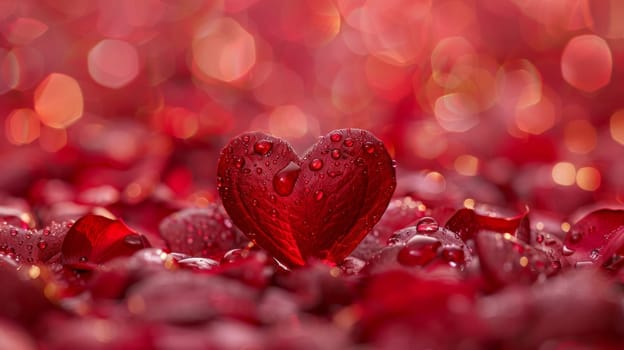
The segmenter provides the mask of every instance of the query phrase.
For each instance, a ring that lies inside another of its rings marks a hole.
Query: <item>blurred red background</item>
[[[12,195],[37,195],[44,186],[74,186],[79,194],[97,194],[97,201],[122,199],[135,204],[161,190],[199,205],[214,200],[214,173],[219,149],[231,137],[246,130],[263,130],[288,139],[300,152],[331,129],[349,127],[370,129],[384,141],[398,164],[400,191],[415,192],[425,199],[446,198],[500,203],[523,202],[542,209],[569,214],[584,204],[619,205],[624,201],[624,163],[620,162],[624,140],[624,107],[620,95],[624,89],[624,6],[619,0],[263,0],[1,0],[0,5],[0,115],[3,119],[0,158],[4,166],[0,187]]]

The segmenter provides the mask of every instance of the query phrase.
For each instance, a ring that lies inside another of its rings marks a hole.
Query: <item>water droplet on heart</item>
[[[397,256],[397,261],[404,266],[422,266],[433,260],[437,255],[438,250],[441,246],[441,242],[433,237],[422,235],[416,235],[410,238],[405,247],[400,250]]]
[[[255,198],[253,201],[252,199],[252,206],[256,207],[258,206],[258,202]]]
[[[365,144],[364,142],[363,149],[364,151],[369,154],[373,154],[375,151],[375,145],[371,142],[366,142]]]
[[[331,152],[331,157],[334,159],[339,159],[341,156],[340,150],[338,149],[333,149]]]
[[[352,147],[354,145],[354,141],[350,138],[346,138],[343,143],[344,145],[344,146],[348,147]]]
[[[39,241],[37,246],[38,246],[39,249],[45,249],[47,246],[47,242],[43,241]]]
[[[448,246],[444,247],[441,253],[443,259],[451,265],[451,266],[456,267],[465,263],[465,255],[463,249],[459,247],[455,246]]]
[[[144,246],[144,242],[141,236],[137,234],[132,234],[125,236],[123,241],[127,246],[134,247],[142,247]]]
[[[316,201],[321,201],[324,197],[324,192],[320,190],[318,190],[314,193],[314,197]]]
[[[343,174],[343,172],[339,171],[328,171],[327,174],[329,176],[332,178],[334,178]]]
[[[430,217],[424,217],[420,219],[419,219],[416,225],[417,232],[423,234],[429,233],[433,233],[438,231],[439,226],[437,222],[434,218]]]
[[[243,135],[242,138],[243,142],[247,143],[248,142],[250,141],[250,136],[248,135]]]
[[[255,153],[259,154],[260,155],[264,155],[268,154],[271,150],[273,146],[273,142],[268,140],[260,140],[255,143],[253,148]]]
[[[251,173],[251,169],[247,168],[245,168],[244,170],[243,168],[243,173],[245,174],[249,174]]]
[[[277,210],[275,209],[271,209],[270,212],[270,214],[272,218],[276,218],[278,214]]]
[[[321,159],[315,158],[309,164],[309,169],[313,171],[317,171],[323,168],[323,162]]]
[[[256,172],[258,175],[262,174],[263,171],[262,168],[256,168]]]
[[[244,158],[242,157],[235,157],[234,160],[234,165],[237,169],[241,169],[244,166],[245,162]]]
[[[48,236],[49,235],[51,231],[50,228],[46,227],[45,229],[44,227],[43,234],[44,236]]]
[[[363,158],[359,157],[356,160],[356,165],[359,166],[364,166],[366,162],[365,161]]]
[[[79,259],[80,262],[85,262],[87,261],[87,257],[85,256],[81,256]]]
[[[330,140],[334,142],[338,142],[342,139],[342,135],[338,133],[334,133],[330,135]]]
[[[12,236],[16,236],[18,232],[17,231],[16,229],[11,229],[10,231],[10,235]]]
[[[542,243],[544,240],[544,235],[540,234],[537,234],[536,239],[537,243]]]
[[[564,256],[568,256],[572,255],[575,251],[574,249],[571,249],[565,245],[562,248],[562,253]]]
[[[288,165],[281,169],[273,178],[273,187],[276,193],[282,196],[286,196],[292,193],[294,187],[300,172],[301,168],[295,163],[291,161]]]

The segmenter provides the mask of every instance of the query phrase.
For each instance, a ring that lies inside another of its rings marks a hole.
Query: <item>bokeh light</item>
[[[559,162],[553,166],[552,171],[552,177],[553,181],[559,185],[566,186],[570,186],[574,184],[576,180],[576,167],[572,163],[568,162]]]
[[[107,39],[99,42],[89,51],[88,58],[88,65],[89,73],[93,79],[95,81],[103,86],[116,89],[124,86],[131,82],[138,74],[140,68],[138,54],[136,48],[128,42],[117,40]]]
[[[439,194],[451,193],[457,187],[474,189],[467,196],[475,200],[505,198],[515,201],[537,201],[539,206],[555,211],[560,204],[533,193],[532,189],[586,194],[575,203],[578,207],[590,200],[617,200],[624,192],[623,169],[616,160],[624,145],[624,106],[618,97],[624,88],[624,72],[621,68],[624,8],[619,1],[423,0],[263,0],[182,0],[84,1],[16,0],[0,2],[0,108],[4,129],[2,146],[8,149],[32,148],[53,159],[78,151],[97,156],[94,163],[128,167],[146,157],[144,168],[172,167],[161,172],[167,187],[180,197],[211,198],[212,169],[196,169],[195,147],[205,149],[205,167],[216,162],[219,147],[230,137],[251,130],[263,130],[289,139],[297,150],[305,150],[316,138],[335,128],[361,128],[373,131],[396,159],[398,178],[416,171],[432,185],[438,173],[446,184]],[[141,180],[131,179],[141,190],[132,200],[140,200],[160,183],[160,175],[146,175]],[[158,151],[143,152],[147,140],[159,140]],[[102,177],[86,174],[79,181],[104,181]],[[513,194],[492,194],[504,188]],[[457,178],[471,185],[455,185]]]
[[[84,105],[82,91],[77,81],[73,78],[67,75],[58,73],[52,73],[42,81],[34,92],[34,108],[40,118],[42,123],[53,128],[65,128],[78,120],[83,114]]]
[[[624,145],[624,110],[618,110],[611,115],[610,120],[610,129],[609,127],[610,134],[613,139],[620,144]]]
[[[37,115],[33,110],[26,108],[21,109],[16,109],[10,113],[6,120],[5,131],[7,139],[13,144],[17,145],[28,144],[34,141],[39,137],[40,131],[40,123]]]
[[[249,72],[256,62],[256,46],[254,37],[241,26],[238,22],[231,18],[216,19],[218,20],[210,19],[196,32],[192,47],[193,53],[193,62],[198,69],[198,73],[210,78],[225,82],[230,82],[239,79]]]
[[[601,177],[600,173],[596,168],[592,167],[583,167],[578,170],[576,176],[576,183],[578,187],[586,191],[593,191],[597,190],[600,186],[601,182]]]
[[[600,37],[595,35],[580,35],[569,41],[563,52],[561,62],[561,68],[563,77],[569,84],[578,89],[587,92],[593,92],[607,85],[611,79],[613,60],[610,48],[606,41]]]

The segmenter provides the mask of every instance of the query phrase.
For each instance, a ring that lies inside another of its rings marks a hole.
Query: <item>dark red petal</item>
[[[568,255],[567,258],[572,265],[581,264],[594,263],[600,265],[607,263],[612,263],[613,255],[621,253],[624,246],[624,210],[601,209],[593,212],[587,215],[573,225],[564,240],[564,254]]]
[[[143,236],[133,231],[120,221],[109,219],[105,217],[96,215],[89,214],[76,221],[67,234],[62,246],[62,260],[63,264],[70,265],[77,268],[86,268],[93,267],[94,264],[99,264],[120,256],[129,256],[141,249],[148,247],[149,244]]]
[[[528,245],[509,234],[502,235],[495,232],[482,231],[475,238],[476,250],[478,254],[482,271],[487,280],[488,285],[496,288],[505,286],[511,284],[529,284],[535,281],[541,274],[550,275],[553,268],[550,261],[545,253]]]
[[[203,208],[187,208],[170,215],[160,223],[160,234],[166,242],[171,251],[182,253],[195,257],[221,258],[223,254],[232,249],[244,247],[248,242],[246,238],[232,223],[229,217],[221,205],[213,203]]]

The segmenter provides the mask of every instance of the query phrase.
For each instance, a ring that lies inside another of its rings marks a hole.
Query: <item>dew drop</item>
[[[87,257],[85,256],[83,256],[79,258],[80,263],[81,262],[85,262],[87,261]]]
[[[276,193],[282,196],[287,196],[292,193],[293,190],[301,169],[297,164],[291,161],[288,165],[281,169],[273,178],[273,187]]]
[[[321,159],[315,158],[309,164],[309,169],[313,171],[317,171],[323,168],[323,162]]]
[[[343,172],[339,171],[328,171],[327,174],[329,177],[334,178],[343,174]]]
[[[271,150],[273,146],[273,142],[268,140],[261,140],[255,143],[253,148],[255,153],[259,154],[260,155],[264,155],[268,154]]]
[[[356,160],[356,165],[359,166],[364,166],[366,162],[365,161],[363,158],[359,157]]]
[[[443,259],[451,265],[451,266],[456,267],[465,263],[465,258],[464,251],[460,247],[452,246],[447,246],[442,251],[442,255]]]
[[[422,234],[433,233],[438,231],[439,226],[437,222],[434,218],[430,217],[424,217],[420,219],[419,219],[417,223],[416,224],[416,228],[417,232]]]
[[[278,214],[277,210],[273,208],[273,209],[270,210],[270,214],[272,218],[276,218]]]
[[[348,147],[352,147],[354,145],[354,141],[350,138],[346,138],[343,143],[344,145],[344,146]]]
[[[262,168],[256,168],[256,172],[258,175],[262,174],[263,171]]]
[[[250,136],[248,135],[243,135],[242,138],[243,142],[246,143],[250,141]]]
[[[375,151],[375,145],[371,142],[367,142],[363,145],[363,149],[366,153],[370,154],[373,154]]]
[[[12,236],[16,236],[18,232],[17,231],[16,229],[11,229],[10,231],[10,235]]]
[[[438,250],[441,246],[441,242],[433,237],[422,235],[416,235],[410,238],[405,247],[400,250],[397,256],[397,261],[404,266],[422,266],[433,260],[437,255]]]
[[[47,246],[47,242],[43,241],[39,241],[37,245],[39,249],[45,249]]]
[[[334,133],[330,135],[330,140],[333,142],[338,142],[342,139],[342,135],[338,133]]]
[[[251,169],[247,168],[245,168],[244,170],[243,168],[243,173],[245,174],[249,174],[251,173]]]
[[[536,237],[536,239],[537,243],[541,243],[544,242],[544,235],[540,234],[539,233]]]
[[[324,192],[320,190],[318,190],[314,193],[314,197],[316,201],[321,201],[324,197]]]
[[[244,166],[245,162],[244,158],[242,157],[235,157],[234,160],[234,164],[235,168],[240,169]]]
[[[330,154],[331,154],[331,157],[336,160],[341,158],[341,154],[339,149],[333,149]]]

